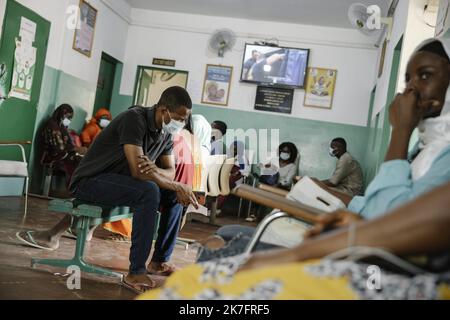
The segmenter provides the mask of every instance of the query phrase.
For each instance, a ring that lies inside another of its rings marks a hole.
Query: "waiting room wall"
[[[124,60],[126,38],[128,34],[128,23],[127,18],[130,8],[124,0],[91,0],[90,4],[98,10],[92,56],[88,58],[72,49],[74,31],[66,28],[66,20],[68,16],[66,10],[69,5],[78,5],[79,0],[16,0],[52,23],[51,24],[50,33],[40,98],[37,108],[37,113],[35,129],[35,134],[58,105],[65,103],[71,104],[75,110],[75,115],[70,127],[79,132],[82,128],[86,119],[90,118],[94,104],[97,80],[101,57],[103,51],[120,61]],[[42,169],[39,164],[39,152],[34,145],[30,161],[32,174],[31,185],[31,192],[40,193]],[[20,194],[20,187],[15,186],[0,190],[0,195],[11,194]],[[0,17],[3,22],[4,7],[6,0],[0,0]],[[2,179],[0,184],[4,184]]]

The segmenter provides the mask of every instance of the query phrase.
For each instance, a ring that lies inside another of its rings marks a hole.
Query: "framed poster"
[[[91,58],[94,36],[97,14],[97,10],[93,7],[85,0],[80,0],[79,9],[79,23],[77,28],[75,29],[73,45],[73,49]]]
[[[304,106],[323,108],[331,109],[333,100],[337,71],[333,69],[317,68],[311,67],[313,68],[308,68],[308,73],[306,85],[305,89]]]
[[[230,87],[232,76],[233,67],[231,66],[214,65],[208,64],[206,68],[202,94],[202,103],[217,105],[227,106],[228,102]]]
[[[294,89],[269,86],[258,86],[257,88],[255,102],[255,110],[267,111],[283,113],[291,113],[293,100]]]

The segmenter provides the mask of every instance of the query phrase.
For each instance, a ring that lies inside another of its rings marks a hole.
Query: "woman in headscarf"
[[[100,108],[96,113],[92,119],[86,124],[81,134],[81,139],[83,146],[89,147],[93,142],[94,140],[109,123],[112,119],[111,114],[109,110],[105,108]]]
[[[51,117],[47,122],[42,131],[44,147],[44,152],[42,160],[43,164],[51,165],[55,168],[62,170],[66,173],[66,182],[69,184],[72,174],[86,152],[86,148],[82,147],[78,147],[73,144],[68,129],[74,114],[73,108],[68,104],[61,104],[53,113]]]

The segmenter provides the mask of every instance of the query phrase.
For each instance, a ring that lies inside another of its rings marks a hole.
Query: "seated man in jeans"
[[[180,87],[170,87],[164,91],[157,105],[150,108],[135,106],[117,116],[97,137],[75,172],[70,187],[75,197],[81,200],[108,206],[131,206],[134,212],[132,230],[129,273],[125,279],[125,283],[140,291],[154,286],[154,281],[148,277],[146,273],[160,273],[171,269],[166,263],[170,258],[178,233],[183,204],[197,206],[197,202],[190,186],[173,181],[175,172],[172,135],[181,131],[191,112],[192,105],[190,97],[186,90]],[[54,249],[58,247],[60,237],[70,225],[71,217],[67,216],[50,231],[40,232],[23,232],[18,234],[19,239],[31,245],[45,248]],[[152,260],[147,270],[146,263],[151,250],[157,212],[160,208],[162,212],[158,235]]]

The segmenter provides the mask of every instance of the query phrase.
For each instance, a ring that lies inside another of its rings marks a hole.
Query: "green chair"
[[[64,268],[75,265],[79,267],[81,271],[96,274],[113,277],[117,277],[123,280],[123,274],[103,268],[87,263],[84,259],[85,246],[88,232],[90,228],[108,222],[112,222],[133,217],[129,207],[116,207],[114,208],[101,206],[94,204],[90,204],[76,200],[64,200],[56,199],[49,202],[49,210],[69,214],[73,217],[72,228],[76,229],[77,238],[76,241],[75,253],[72,259],[40,259],[32,258],[31,263],[31,268],[38,264],[54,266]],[[158,213],[155,225],[159,225],[160,214]],[[157,230],[155,230],[154,239],[157,237]]]

